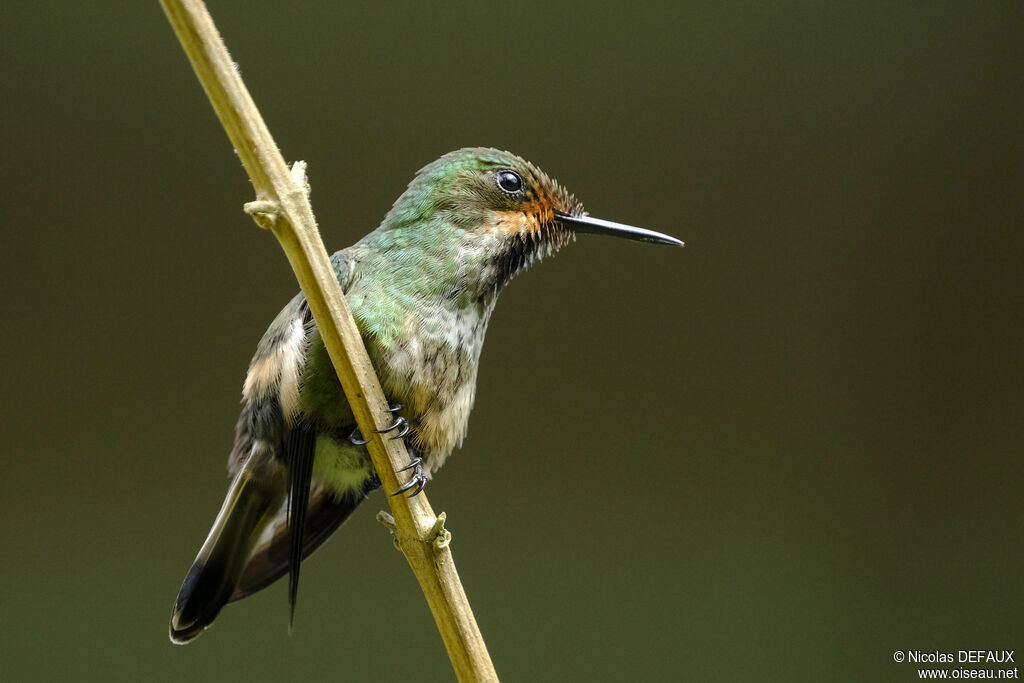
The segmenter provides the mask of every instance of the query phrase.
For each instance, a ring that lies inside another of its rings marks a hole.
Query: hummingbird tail
[[[177,644],[187,644],[209,626],[232,595],[249,558],[253,546],[270,517],[281,505],[283,490],[276,491],[257,481],[250,470],[243,468],[232,482],[223,505],[211,530],[183,583],[173,608],[169,631],[171,641]]]

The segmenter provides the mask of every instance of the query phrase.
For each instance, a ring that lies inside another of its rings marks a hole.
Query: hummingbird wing
[[[288,496],[266,527],[262,529],[229,601],[237,600],[257,591],[289,572],[289,603],[294,616],[301,562],[327,539],[352,512],[367,492],[379,486],[375,479],[347,496],[338,496],[327,488],[313,482],[312,473],[318,436],[321,429],[348,434],[356,425],[319,425],[314,417],[302,413],[300,395],[301,380],[321,356],[309,357],[310,339],[317,334],[305,297],[300,292],[270,326],[257,350],[246,383],[249,403],[258,392],[249,390],[267,386],[266,377],[272,378],[272,396],[283,426],[278,460],[285,464],[288,475]],[[334,253],[330,260],[344,292],[352,284],[356,261],[351,248]],[[246,420],[243,415],[238,428],[238,442],[246,442],[251,428],[261,431],[267,422]],[[234,453],[229,460],[229,469],[243,459]],[[325,370],[333,374],[333,367]]]
[[[271,584],[288,572],[294,557],[293,543],[287,520],[286,503],[282,505],[274,521],[264,529],[228,601],[232,602],[246,597]],[[348,518],[369,492],[380,486],[375,477],[366,484],[362,495],[339,498],[327,488],[316,483],[311,486],[305,515],[301,559],[305,559],[325,541]]]
[[[275,481],[246,468],[242,468],[234,477],[223,505],[207,538],[186,577],[173,607],[170,625],[170,637],[173,642],[181,644],[191,641],[210,625],[230,596],[243,569],[254,531],[267,523],[268,517],[284,498],[283,477]]]
[[[345,425],[318,425],[301,412],[300,380],[307,364],[306,352],[314,324],[304,296],[300,293],[274,319],[256,350],[243,388],[244,406],[236,426],[236,440],[227,464],[233,481],[219,515],[184,582],[174,606],[170,626],[171,640],[179,644],[191,641],[210,625],[225,603],[247,596],[290,571],[289,601],[294,612],[300,563],[348,516],[372,485],[350,500],[338,500],[326,488],[310,486],[319,429],[341,428]],[[345,249],[331,256],[331,263],[344,291],[351,282],[357,260]]]

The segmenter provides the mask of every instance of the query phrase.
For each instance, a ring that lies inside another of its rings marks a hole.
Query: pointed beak
[[[587,216],[568,214],[556,211],[555,216],[556,221],[563,224],[578,233],[597,234],[608,235],[636,241],[680,246],[684,246],[684,242],[670,236],[650,230]]]

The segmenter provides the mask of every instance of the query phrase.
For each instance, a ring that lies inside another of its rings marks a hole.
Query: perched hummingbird
[[[447,154],[420,171],[377,228],[353,246],[335,253],[330,260],[395,415],[391,437],[404,437],[412,459],[413,477],[399,490],[415,496],[466,435],[485,332],[499,292],[513,276],[583,233],[607,234],[634,240],[682,246],[682,242],[661,233],[587,217],[581,204],[534,165],[511,153],[487,148],[467,148]],[[300,293],[277,315],[257,347],[243,386],[243,405],[227,467],[232,479],[225,501],[177,596],[170,621],[170,640],[181,645],[191,641],[208,627],[226,603],[243,598],[290,573],[289,600],[293,614],[301,560],[321,544],[380,483],[304,296]]]

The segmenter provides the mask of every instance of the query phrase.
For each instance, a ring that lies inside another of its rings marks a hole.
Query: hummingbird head
[[[444,244],[456,243],[464,251],[478,252],[495,268],[489,269],[498,287],[538,259],[555,251],[573,239],[576,233],[606,234],[634,240],[682,246],[682,242],[661,233],[589,217],[579,201],[535,165],[509,152],[488,148],[465,148],[447,154],[422,169],[385,218],[382,230],[403,232],[408,243],[432,251],[444,251]]]

